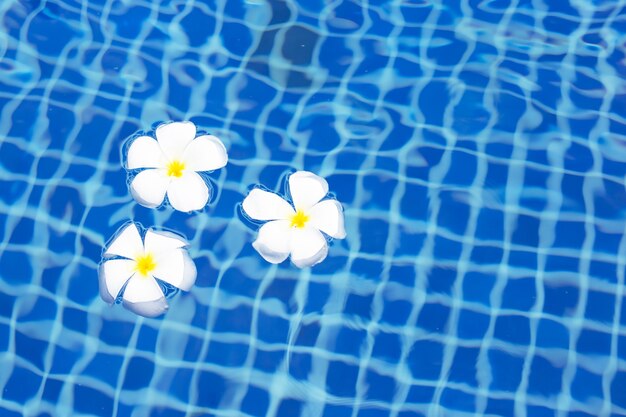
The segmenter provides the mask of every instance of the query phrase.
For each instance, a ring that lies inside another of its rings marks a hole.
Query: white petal
[[[178,288],[185,291],[189,291],[196,281],[197,275],[197,269],[195,263],[189,254],[186,250],[183,251],[184,263],[185,264],[184,268],[183,279],[179,285]]]
[[[175,122],[159,125],[156,130],[156,138],[163,152],[168,159],[181,159],[186,148],[195,137],[196,133],[196,126],[191,122]]]
[[[130,310],[137,314],[147,317],[155,317],[165,312],[168,307],[163,293],[160,287],[154,278],[150,277],[143,277],[136,275],[129,280],[123,295],[123,305]]]
[[[216,137],[212,135],[206,135],[195,138],[187,147],[182,159],[187,167],[194,171],[212,171],[224,167],[228,160],[226,149],[223,143]]]
[[[167,254],[183,247],[188,246],[188,242],[182,237],[170,232],[162,231],[156,231],[149,229],[146,233],[144,240],[144,245],[146,253],[152,253],[158,256],[161,254]]]
[[[149,169],[139,172],[133,179],[130,186],[131,194],[138,203],[144,206],[152,208],[157,207],[162,204],[167,190],[171,180],[167,175],[165,169]]]
[[[185,171],[182,177],[173,179],[168,187],[167,194],[169,201],[173,208],[179,211],[188,212],[201,209],[207,204],[209,196],[209,191],[207,185],[200,175],[192,171]]]
[[[171,284],[177,287],[182,280],[184,265],[182,253],[179,249],[168,253],[164,253],[155,259],[155,269],[150,273],[155,277]]]
[[[164,295],[160,287],[153,277],[149,276],[142,276],[137,274],[130,279],[123,294],[123,300],[134,303],[139,302],[155,301],[164,296]]]
[[[150,168],[156,168],[163,167],[166,161],[163,153],[157,141],[150,137],[142,136],[133,140],[128,151],[127,160],[127,169]]]
[[[341,204],[337,200],[329,199],[320,202],[313,206],[307,214],[310,216],[310,221],[311,225],[322,231],[330,236],[334,238],[343,239],[346,235],[344,224],[344,218]]]
[[[301,210],[306,211],[327,195],[328,191],[328,184],[325,179],[307,171],[297,171],[289,177],[289,190],[296,210]]]
[[[320,262],[326,258],[328,251],[328,245],[326,240],[322,234],[318,230],[313,227],[306,227],[304,228],[294,228],[292,233],[291,246],[291,260],[298,268],[310,267]]]
[[[132,260],[116,259],[107,261],[100,265],[99,270],[99,289],[101,298],[108,303],[113,303],[119,294],[120,291],[123,286],[135,273],[134,269],[136,265],[136,262]]]
[[[135,223],[130,223],[119,231],[117,235],[109,245],[104,255],[105,257],[120,256],[131,259],[135,259],[139,255],[143,254],[143,243],[137,227]]]
[[[291,205],[281,197],[274,193],[263,190],[259,188],[254,188],[244,200],[242,205],[245,213],[251,218],[255,220],[267,220],[286,219],[295,214],[295,212]]]
[[[195,282],[196,276],[196,267],[187,251],[183,249],[176,249],[176,250],[164,256],[160,257],[156,262],[156,267],[152,274],[156,277],[180,289],[187,291],[192,287]]]
[[[253,242],[253,246],[262,257],[268,262],[276,264],[282,262],[288,257],[290,250],[291,233],[293,229],[290,226],[290,220],[278,220],[271,221],[263,225],[259,230],[257,239]]]

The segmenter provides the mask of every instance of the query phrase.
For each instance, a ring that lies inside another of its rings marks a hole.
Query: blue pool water
[[[363,417],[456,416],[602,417],[626,415],[626,238],[626,0],[279,1],[121,0],[2,0],[0,8],[0,416],[194,416]],[[126,137],[166,120],[189,120],[223,139],[229,151],[229,165],[210,175],[215,195],[204,211],[190,214],[141,207],[129,196],[121,151]],[[256,230],[245,221],[238,206],[255,183],[282,192],[286,174],[303,168],[323,176],[345,208],[347,239],[333,242],[327,260],[311,270],[265,263],[251,246]],[[105,242],[128,220],[185,234],[198,269],[196,287],[169,299],[170,311],[159,319],[144,319],[118,306],[108,307],[98,296],[97,269]]]

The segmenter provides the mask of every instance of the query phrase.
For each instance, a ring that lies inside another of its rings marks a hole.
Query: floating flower
[[[222,142],[214,135],[203,135],[196,137],[196,126],[190,122],[173,122],[159,125],[156,130],[156,140],[148,136],[140,136],[133,140],[128,151],[126,167],[131,170],[145,168],[134,177],[130,185],[130,191],[137,202],[147,207],[157,207],[162,204],[166,195],[172,207],[177,210],[187,212],[201,209],[206,205],[209,198],[209,189],[205,181],[197,172],[211,171],[224,167],[228,159],[226,150]]]
[[[281,263],[289,256],[292,262],[299,268],[312,266],[324,260],[329,252],[326,238],[321,232],[333,238],[343,239],[346,235],[344,227],[343,211],[340,203],[333,199],[322,199],[328,194],[328,184],[325,179],[306,171],[299,171],[289,176],[288,182],[289,189],[293,202],[293,206],[277,194],[257,188],[253,189],[243,201],[243,210],[252,220],[268,221],[259,230],[257,239],[253,242],[253,246],[265,260],[271,263]]]
[[[135,223],[131,223],[122,229],[109,245],[103,256],[105,260],[99,268],[99,279],[100,295],[104,301],[113,304],[123,288],[122,301],[124,306],[137,314],[148,317],[158,316],[166,311],[168,307],[163,291],[155,277],[182,290],[188,291],[196,281],[196,266],[186,250],[188,242],[176,234],[148,229],[143,240]]]

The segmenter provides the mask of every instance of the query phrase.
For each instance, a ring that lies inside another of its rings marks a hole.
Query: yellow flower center
[[[144,277],[147,277],[150,272],[156,268],[156,263],[152,254],[149,253],[144,255],[137,257],[136,262],[135,271]]]
[[[185,164],[182,162],[177,160],[173,160],[175,161],[170,162],[167,167],[167,175],[171,177],[175,177],[178,178],[182,177],[184,169],[185,169]]]
[[[309,220],[309,216],[306,215],[303,211],[299,210],[291,217],[291,227],[302,228],[304,227]]]

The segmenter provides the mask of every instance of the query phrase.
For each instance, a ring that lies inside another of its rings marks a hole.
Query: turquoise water
[[[286,417],[531,416],[586,417],[626,415],[626,305],[624,298],[626,195],[626,65],[626,1],[333,1],[139,1],[5,0],[0,9],[0,416],[271,416]],[[223,140],[230,155],[228,166],[209,175],[214,194],[207,208],[192,214],[140,207],[129,194],[122,152],[126,138],[169,120],[188,120]],[[245,219],[239,206],[251,187],[258,184],[283,193],[286,175],[297,170],[309,170],[327,178],[332,194],[344,205],[347,239],[332,242],[327,260],[311,269],[268,264],[251,247],[257,228]],[[116,305],[109,308],[98,296],[97,270],[106,241],[128,220],[179,232],[188,238],[199,277],[191,291],[172,294],[166,316],[144,319]]]

